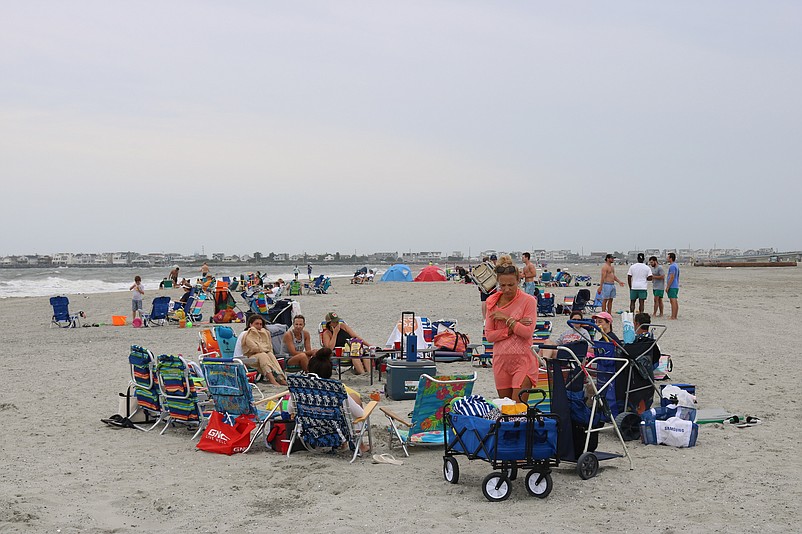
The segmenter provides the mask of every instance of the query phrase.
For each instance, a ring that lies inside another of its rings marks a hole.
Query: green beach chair
[[[409,416],[411,421],[406,420],[384,407],[379,408],[390,421],[390,445],[392,449],[395,439],[399,440],[406,456],[409,456],[408,446],[413,445],[444,446],[443,423],[443,413],[445,408],[454,398],[470,395],[477,377],[475,373],[471,375],[431,376],[424,374],[420,377],[413,411]]]

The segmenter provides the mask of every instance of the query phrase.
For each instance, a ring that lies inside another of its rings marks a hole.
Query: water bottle
[[[411,334],[406,337],[407,340],[406,345],[406,361],[411,362],[417,361],[417,338],[415,334]]]
[[[625,312],[621,314],[623,326],[623,337],[624,343],[633,343],[635,339],[635,335],[633,319],[633,314],[630,312]]]

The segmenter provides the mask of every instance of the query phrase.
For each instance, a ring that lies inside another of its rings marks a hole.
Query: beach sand
[[[195,360],[198,329],[110,327],[63,330],[47,328],[51,311],[47,298],[11,298],[0,301],[2,368],[0,375],[0,500],[0,530],[7,532],[166,532],[178,529],[205,532],[419,532],[429,530],[457,532],[623,531],[628,532],[786,532],[798,529],[802,483],[800,433],[795,421],[802,364],[795,322],[800,316],[802,269],[724,269],[683,267],[680,320],[670,323],[660,347],[674,357],[673,381],[696,383],[700,408],[723,407],[732,412],[760,416],[764,424],[742,430],[728,425],[703,425],[696,448],[684,449],[628,443],[635,470],[623,458],[603,463],[598,477],[583,482],[568,463],[555,470],[553,492],[545,501],[527,495],[521,475],[508,501],[490,504],[483,496],[479,484],[491,470],[487,463],[458,457],[461,473],[458,485],[447,484],[442,477],[442,450],[415,448],[406,459],[401,449],[389,450],[385,419],[378,410],[372,419],[377,453],[392,452],[404,465],[372,464],[369,456],[349,465],[345,453],[335,457],[300,452],[287,458],[267,450],[261,441],[247,455],[223,456],[196,451],[188,430],[172,429],[162,435],[108,427],[99,421],[117,411],[117,397],[129,380],[127,357],[131,343],[148,347],[155,353],[181,353]],[[338,279],[331,294],[298,297],[316,345],[316,324],[333,309],[369,342],[384,344],[402,311],[410,310],[433,319],[456,319],[473,342],[481,341],[480,301],[476,287],[449,283],[397,283],[354,286]],[[89,322],[110,323],[112,315],[130,314],[129,293],[70,295],[72,311],[85,310]],[[475,392],[494,398],[492,370],[480,368]],[[345,382],[365,394],[371,392],[367,376],[344,375]],[[599,451],[620,452],[620,445],[607,430],[601,436]],[[437,364],[440,373],[472,372],[471,364]],[[381,400],[399,414],[410,412],[413,403]],[[629,307],[621,288],[613,309]],[[578,288],[556,288],[557,302]],[[555,336],[565,328],[565,318],[555,319]],[[146,307],[158,291],[147,291]]]

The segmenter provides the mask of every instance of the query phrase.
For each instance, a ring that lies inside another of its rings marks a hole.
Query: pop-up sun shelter
[[[413,280],[411,270],[407,265],[401,264],[395,264],[388,269],[382,276],[380,282],[412,282]]]
[[[436,282],[447,281],[447,277],[444,271],[439,267],[432,265],[424,267],[418,275],[414,280],[416,282]]]

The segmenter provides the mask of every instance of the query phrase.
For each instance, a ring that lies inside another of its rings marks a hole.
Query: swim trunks
[[[678,295],[679,288],[669,288],[667,291],[668,298],[671,299],[676,299]]]
[[[530,282],[524,282],[523,288],[524,292],[530,295],[535,296],[536,287],[536,283],[534,281]]]
[[[630,293],[630,300],[645,300],[647,297],[647,290],[632,290],[631,288]]]
[[[653,295],[658,298],[663,298],[664,294],[664,290],[659,290],[655,289],[654,291],[653,289]]]
[[[603,283],[602,288],[602,299],[605,300],[614,299],[616,296],[616,290],[615,283]]]

